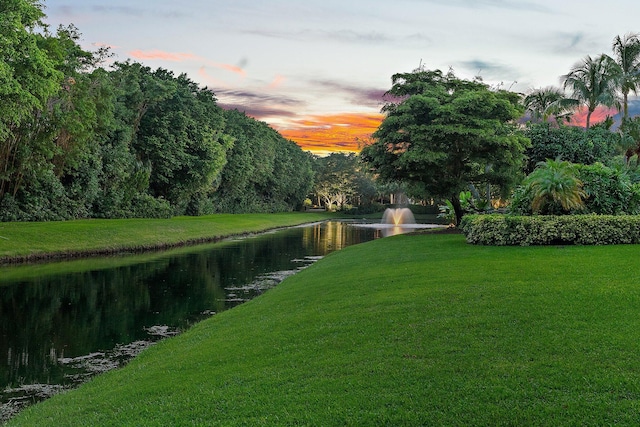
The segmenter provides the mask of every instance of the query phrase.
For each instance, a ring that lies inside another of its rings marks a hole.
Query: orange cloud
[[[240,67],[234,65],[221,63],[210,63],[211,66],[227,70],[240,75],[244,77],[246,74],[245,70],[244,70]]]
[[[590,126],[603,121],[609,116],[612,117],[618,113],[617,109],[606,107],[600,106],[595,109],[591,116],[590,121]],[[582,107],[575,113],[574,113],[569,124],[573,126],[585,127],[586,125],[587,110],[586,107]]]
[[[162,50],[155,50],[147,51],[137,50],[131,51],[130,54],[134,58],[142,60],[163,60],[180,62],[181,61],[198,59],[195,55],[187,53],[175,53],[160,51]]]
[[[360,152],[362,141],[368,141],[372,133],[376,131],[384,116],[376,113],[344,113],[331,115],[315,115],[296,121],[291,125],[277,129],[285,138],[293,140],[304,149],[319,155],[326,155],[332,152]]]

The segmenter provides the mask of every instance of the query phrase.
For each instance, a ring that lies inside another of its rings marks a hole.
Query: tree
[[[334,205],[340,210],[348,202],[350,197],[356,195],[356,177],[358,158],[352,153],[348,154],[340,153],[331,153],[330,155],[317,159],[318,167],[316,174],[313,191],[324,203],[327,210],[332,210]]]
[[[295,209],[301,205],[311,187],[313,176],[311,168],[312,162],[311,156],[294,143],[286,139],[266,123],[256,120],[237,110],[228,110],[224,112],[225,122],[225,132],[235,141],[227,157],[228,161],[223,170],[215,192],[211,196],[213,206],[216,212],[230,212],[234,213],[288,211]]]
[[[401,100],[383,106],[386,117],[373,135],[374,142],[362,149],[362,157],[383,180],[404,182],[411,185],[422,186],[426,196],[450,200],[454,208],[458,224],[463,214],[459,198],[460,192],[467,190],[472,183],[476,185],[495,184],[505,192],[516,182],[523,165],[525,149],[529,142],[517,129],[514,122],[523,112],[519,102],[519,95],[503,90],[493,91],[481,82],[458,79],[451,71],[445,75],[440,71],[427,71],[419,69],[411,73],[396,74],[392,78],[393,87],[387,93]]]
[[[616,76],[616,65],[614,60],[607,55],[603,54],[595,58],[587,57],[574,65],[568,74],[562,76],[563,88],[571,90],[571,96],[576,100],[579,105],[583,105],[587,108],[586,127],[588,130],[590,126],[590,119],[592,114],[598,106],[615,107],[619,105],[618,99],[616,95],[617,81]]]
[[[532,121],[537,122],[547,122],[552,116],[558,121],[569,121],[576,104],[575,100],[566,98],[564,93],[561,89],[554,87],[545,87],[533,91],[526,96],[523,102],[525,107],[531,114]]]
[[[153,71],[139,63],[117,63],[117,75],[128,90],[120,94],[126,106],[123,121],[129,125],[130,148],[142,164],[149,168],[149,195],[169,201],[177,214],[194,213],[208,194],[226,162],[226,154],[233,141],[223,133],[224,119],[221,108],[217,106],[213,92],[205,88],[200,88],[183,74],[176,77],[169,70],[159,69]]]
[[[21,127],[39,111],[43,110],[49,97],[59,91],[62,77],[44,44],[48,34],[42,21],[44,17],[39,0],[3,0],[0,4],[0,203],[6,194],[14,196],[22,185],[25,173],[40,166],[42,154],[46,157],[48,148],[38,144],[42,141],[31,137],[30,133],[38,130],[31,127]]]
[[[618,35],[614,39],[612,47],[614,54],[617,67],[615,69],[616,81],[623,98],[622,102],[623,112],[622,121],[624,125],[628,118],[628,96],[630,92],[637,93],[640,82],[640,35],[632,33],[628,33],[622,37]]]

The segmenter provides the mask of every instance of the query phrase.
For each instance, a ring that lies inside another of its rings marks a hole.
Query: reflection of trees
[[[304,228],[303,241],[305,245],[309,245],[314,248],[313,252],[317,255],[324,255],[347,246],[360,243],[374,239],[375,232],[373,229],[361,228],[356,228],[349,225],[347,223],[338,221],[339,222],[331,222],[330,227],[325,224],[318,224],[311,227]]]
[[[63,384],[64,373],[57,360],[62,357],[74,357],[111,349],[118,345],[149,338],[143,327],[165,325],[184,329],[201,318],[204,311],[220,312],[227,308],[225,288],[241,286],[251,283],[257,276],[271,272],[295,268],[291,261],[310,255],[323,255],[345,245],[371,239],[358,236],[358,230],[340,223],[333,223],[331,227],[321,224],[311,227],[295,228],[240,241],[224,243],[182,255],[169,256],[149,262],[107,269],[55,275],[2,286],[0,296],[0,390],[9,385],[40,383]]]

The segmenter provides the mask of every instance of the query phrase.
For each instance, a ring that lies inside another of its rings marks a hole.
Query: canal
[[[346,222],[328,221],[205,245],[158,253],[112,257],[45,264],[0,268],[0,408],[0,423],[25,406],[77,385],[95,375],[123,365],[157,340],[177,334],[197,322],[258,296],[284,279],[329,253],[347,246],[372,240],[382,236],[379,229],[353,226]]]

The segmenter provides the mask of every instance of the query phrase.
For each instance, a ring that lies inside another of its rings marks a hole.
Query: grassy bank
[[[19,223],[0,223],[0,262],[31,260],[92,254],[98,255],[126,251],[134,251],[165,248],[184,244],[211,241],[223,237],[240,233],[263,231],[269,229],[300,224],[328,218],[331,214],[321,213],[296,213],[275,214],[224,214],[196,217],[177,217],[170,219],[149,219],[83,220],[59,222]]]
[[[210,425],[545,425],[637,425],[640,421],[640,289],[634,262],[637,246],[586,247],[483,247],[467,245],[461,235],[407,235],[379,240],[334,253],[251,302],[210,318],[178,337],[166,340],[142,354],[125,368],[105,374],[75,390],[31,407],[8,424],[12,426],[72,425],[123,426]]]

